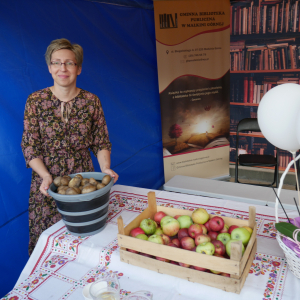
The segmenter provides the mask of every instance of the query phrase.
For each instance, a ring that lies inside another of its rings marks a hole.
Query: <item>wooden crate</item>
[[[256,215],[255,207],[249,207],[249,220],[242,220],[225,217],[222,217],[227,225],[249,226],[254,230],[243,255],[242,250],[241,242],[232,243],[231,250],[231,258],[229,259],[206,255],[183,249],[157,244],[131,237],[129,234],[132,229],[138,227],[141,221],[146,218],[153,219],[154,215],[157,211],[163,211],[168,215],[172,216],[179,215],[192,215],[192,211],[178,209],[160,206],[156,205],[155,192],[148,192],[148,207],[141,213],[129,224],[124,228],[123,220],[121,216],[118,219],[118,241],[120,248],[120,258],[122,262],[145,268],[156,272],[170,275],[185,279],[189,281],[199,283],[218,288],[222,290],[239,294],[243,286],[253,261],[257,247],[255,214]],[[127,251],[126,248],[175,261],[222,272],[229,273],[231,277],[227,277],[180,266],[165,262]]]

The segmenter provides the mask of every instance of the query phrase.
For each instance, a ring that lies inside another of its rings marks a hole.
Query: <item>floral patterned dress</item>
[[[68,118],[63,118],[63,107],[66,103],[62,102],[51,92],[50,87],[42,90],[35,92],[28,97],[25,109],[24,122],[24,128],[21,145],[27,168],[31,159],[40,158],[54,178],[58,176],[68,175],[73,173],[88,172],[94,171],[89,149],[97,156],[97,151],[105,149],[111,151],[111,144],[109,140],[108,132],[104,115],[99,98],[95,95],[84,90],[80,90],[79,94],[68,103]],[[29,232],[30,236],[29,247],[29,254],[31,254],[42,232],[60,220],[62,216],[57,212],[56,204],[53,198],[44,196],[39,190],[42,180],[36,172],[32,171],[32,177],[29,200]]]

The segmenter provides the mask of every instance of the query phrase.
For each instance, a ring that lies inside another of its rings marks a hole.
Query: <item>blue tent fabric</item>
[[[84,0],[14,0],[0,2],[0,155],[0,235],[1,239],[0,256],[1,277],[0,286],[0,297],[12,289],[28,258],[28,200],[31,175],[31,170],[26,168],[20,145],[23,128],[24,107],[29,94],[35,91],[52,85],[53,81],[45,63],[44,54],[49,43],[54,39],[63,37],[83,46],[84,52],[83,70],[77,81],[78,86],[99,96],[103,107],[112,144],[112,168],[120,175],[119,184],[156,189],[162,185],[164,180],[162,154],[160,109],[158,87],[156,59],[153,3],[149,0],[90,1]],[[93,156],[93,161],[97,171],[101,170]]]
[[[153,9],[153,0],[92,0],[94,1],[104,3],[108,3],[118,5],[122,5],[126,6],[137,7],[147,9]],[[88,1],[92,1],[90,0],[85,0]]]

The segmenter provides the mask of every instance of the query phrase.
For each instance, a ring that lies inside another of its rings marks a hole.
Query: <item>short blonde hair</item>
[[[75,55],[77,66],[80,67],[82,66],[83,58],[83,50],[81,46],[77,44],[73,44],[68,40],[64,38],[59,39],[53,40],[47,48],[45,55],[46,62],[48,66],[50,65],[51,61],[51,57],[53,52],[63,49],[67,49],[72,51]]]

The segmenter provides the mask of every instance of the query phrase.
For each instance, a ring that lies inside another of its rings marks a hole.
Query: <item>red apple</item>
[[[140,252],[139,254],[146,257],[153,258],[153,256],[146,253],[144,253]]]
[[[165,262],[169,262],[171,260],[167,259],[160,257],[156,257],[157,260]]]
[[[199,224],[202,228],[203,233],[202,231],[203,234],[207,234],[208,231],[205,225],[203,224]]]
[[[179,265],[183,267],[189,268],[190,266],[191,265],[187,264],[179,262]]]
[[[220,255],[223,256],[226,252],[226,248],[225,246],[221,241],[217,240],[213,240],[212,243],[215,247],[215,253]]]
[[[205,271],[208,269],[204,268],[195,266],[193,266],[194,269],[200,271]]]
[[[224,225],[223,229],[218,232],[222,233],[228,233],[229,226],[225,224]]]
[[[178,232],[178,236],[179,242],[183,237],[187,237],[189,236],[188,231],[188,229],[187,228],[183,228],[179,230]]]
[[[175,265],[179,265],[179,263],[175,261],[170,261],[170,263]]]
[[[195,245],[195,247],[190,250],[196,252],[197,245],[196,247]]]
[[[178,238],[174,239],[172,239],[171,242],[176,245],[176,246],[180,248],[181,246],[180,242]]]
[[[131,249],[128,248],[127,251],[134,253],[137,253],[135,254],[140,253],[138,251]]]
[[[208,233],[209,230],[210,232],[209,221],[205,223],[204,225],[206,228]]]
[[[164,212],[160,211],[159,211],[155,213],[154,217],[154,221],[158,224],[160,224],[161,219],[166,216],[167,216]]]
[[[214,253],[213,256],[221,257],[222,258],[226,258],[224,256],[217,253]]]
[[[227,253],[225,253],[224,256],[225,259],[230,259],[230,255],[229,257]],[[226,249],[226,246],[225,247]]]
[[[235,229],[240,227],[236,225],[231,225],[230,227],[229,225],[228,233],[231,234],[231,232]]]
[[[218,216],[215,216],[209,220],[209,224],[210,230],[215,231],[219,231],[223,229],[224,225],[225,224],[223,219],[222,218]]]
[[[173,217],[176,219],[176,220],[182,215],[177,215]]]
[[[171,241],[170,237],[164,234],[159,235],[161,236],[163,240],[163,244],[166,245],[167,245],[172,242]]]
[[[196,235],[198,234],[202,234],[203,232],[202,227],[198,224],[192,224],[188,229],[188,235],[189,233],[190,237],[195,238]]]
[[[135,228],[130,231],[130,236],[135,237],[140,234],[145,234],[145,232],[140,227],[136,227],[138,228]]]
[[[162,226],[163,233],[171,237],[176,235],[180,229],[180,225],[178,221],[176,219],[172,218],[164,221],[164,223],[162,220],[161,228]],[[164,218],[166,218],[165,216]]]
[[[200,235],[196,235],[195,239],[195,243],[197,246],[205,242],[210,242],[211,240],[211,239],[208,235],[204,234],[198,234]]]
[[[188,250],[192,250],[195,246],[195,242],[193,238],[189,237],[184,237],[180,240],[182,248]]]
[[[219,233],[220,232],[210,231],[209,230],[208,235],[211,239],[212,240],[216,240]]]
[[[230,277],[230,274],[228,273],[222,273],[220,274],[221,276]]]
[[[177,245],[171,242],[171,243],[168,244],[168,246],[179,248]]]

